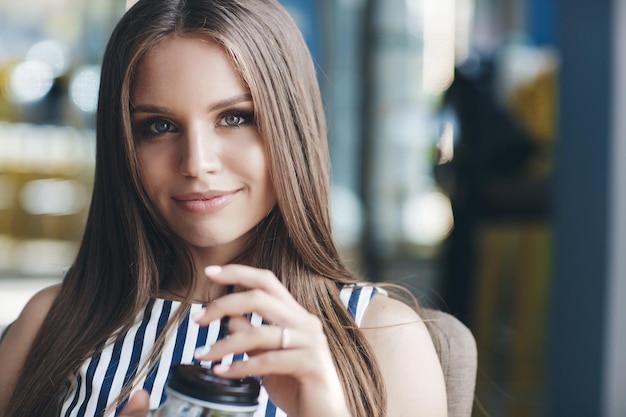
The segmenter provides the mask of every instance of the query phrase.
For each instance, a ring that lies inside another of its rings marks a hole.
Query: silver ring
[[[280,348],[283,349],[288,349],[290,342],[290,333],[288,328],[282,326],[281,331],[281,341]]]

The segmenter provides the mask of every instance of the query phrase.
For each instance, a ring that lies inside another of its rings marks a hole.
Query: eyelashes
[[[140,133],[145,136],[155,136],[176,131],[177,131],[174,126],[169,120],[162,118],[151,118],[144,121],[140,124]]]
[[[247,111],[236,110],[234,111],[230,111],[220,114],[220,122],[222,122],[217,125],[221,125],[229,127],[240,127],[238,126],[253,124],[254,122],[254,116],[253,112]]]
[[[143,137],[147,138],[173,133],[179,132],[180,130],[175,123],[168,119],[163,117],[150,117],[136,124],[137,133]],[[253,111],[245,110],[229,110],[219,114],[215,127],[231,128],[232,129],[254,124],[255,120]]]

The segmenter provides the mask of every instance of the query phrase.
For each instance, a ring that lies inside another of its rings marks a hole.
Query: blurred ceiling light
[[[453,217],[451,205],[449,198],[441,192],[435,191],[429,191],[415,195],[404,204],[402,216],[403,222],[403,228],[405,236],[410,242],[427,246],[435,246],[448,236],[453,226]]]
[[[50,90],[53,84],[53,71],[49,63],[37,60],[27,60],[15,66],[9,77],[9,89],[12,99],[19,104],[26,104],[36,102],[44,98]]]
[[[67,70],[69,66],[69,49],[66,43],[59,40],[49,39],[34,44],[28,51],[26,55],[26,60],[40,61],[49,64],[52,71],[53,77],[58,77],[64,74]]]
[[[100,83],[100,68],[95,65],[80,67],[70,80],[69,94],[73,103],[81,110],[88,113],[94,113],[97,107],[99,85]]]
[[[455,55],[456,0],[423,0],[423,37],[424,41],[423,64],[423,87],[426,92],[433,94],[439,94],[446,90],[452,82],[454,77]]]
[[[28,213],[36,215],[66,215],[78,213],[86,206],[87,198],[87,192],[84,186],[79,182],[72,180],[50,179],[42,179],[28,182],[23,187],[20,193],[20,199],[21,205]]]

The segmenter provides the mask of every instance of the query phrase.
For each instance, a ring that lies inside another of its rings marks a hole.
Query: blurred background
[[[626,330],[620,320],[626,313],[620,298],[626,295],[624,252],[626,248],[626,143],[626,44],[626,1],[608,0],[281,0],[299,23],[316,61],[328,116],[333,178],[332,212],[337,242],[348,265],[369,280],[398,282],[412,290],[423,305],[448,311],[463,321],[477,337],[479,365],[474,416],[626,416],[626,399],[621,393],[626,381]],[[60,279],[63,269],[72,263],[89,206],[94,160],[94,122],[101,56],[112,27],[126,8],[126,0],[23,0],[16,2],[0,0],[0,327],[11,323],[33,292]]]

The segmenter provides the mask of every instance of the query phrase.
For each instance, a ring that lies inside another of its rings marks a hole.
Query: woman
[[[328,207],[329,184],[326,137],[322,105],[312,61],[295,23],[275,0],[141,0],[125,14],[113,32],[104,56],[97,121],[97,153],[93,196],[85,233],[75,262],[60,285],[43,290],[30,301],[0,347],[0,414],[7,416],[143,415],[166,400],[163,389],[171,363],[222,361],[213,370],[226,377],[261,376],[264,388],[258,415],[321,416],[445,416],[445,390],[440,366],[426,327],[413,309],[358,281],[342,264],[332,240]],[[220,321],[223,317],[230,317],[225,338]]]

